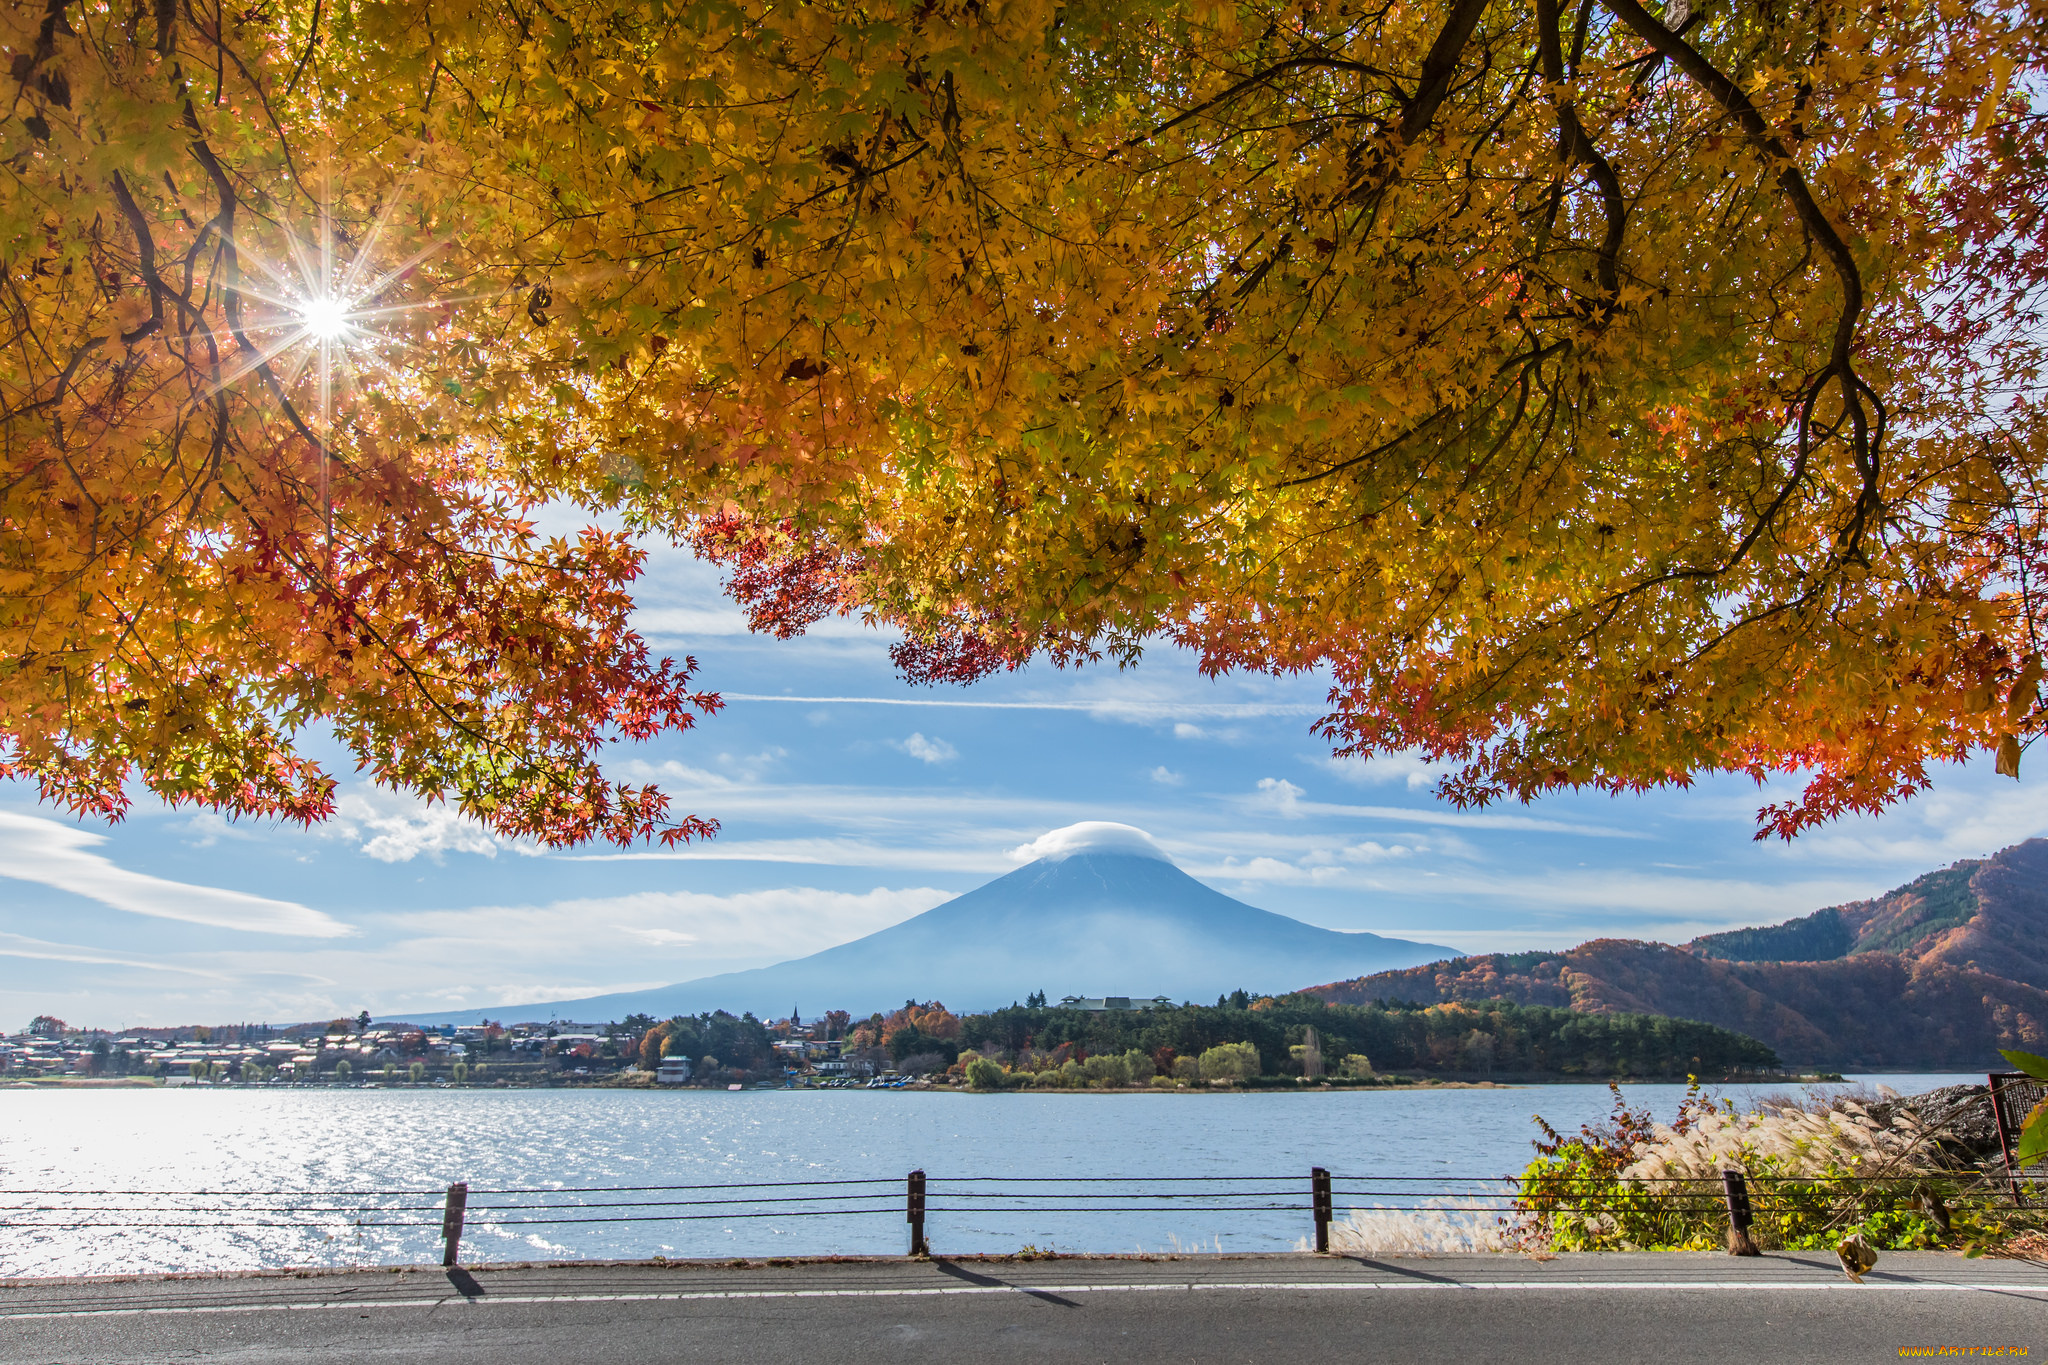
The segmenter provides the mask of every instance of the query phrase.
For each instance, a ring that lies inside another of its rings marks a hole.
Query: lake
[[[1568,1132],[1609,1112],[1605,1086],[1576,1085],[1474,1090],[1348,1090],[1306,1094],[963,1094],[923,1092],[364,1089],[3,1089],[0,1101],[0,1275],[50,1275],[435,1261],[441,1191],[459,1179],[474,1189],[464,1260],[900,1254],[906,1247],[903,1177],[922,1168],[931,1179],[928,1238],[937,1253],[1013,1252],[1026,1245],[1068,1251],[1292,1251],[1308,1231],[1305,1205],[1310,1167],[1329,1167],[1360,1204],[1400,1202],[1394,1191],[1458,1193],[1457,1178],[1509,1176],[1529,1161],[1534,1112]],[[1684,1087],[1638,1084],[1626,1096],[1668,1120]],[[1852,1076],[1910,1093],[1982,1075]],[[786,1188],[653,1193],[620,1188],[772,1184]],[[1064,1185],[1055,1182],[1110,1177],[1144,1178],[1136,1184]],[[644,1207],[658,1199],[731,1202]],[[1161,1186],[1156,1177],[1209,1178]],[[1039,1183],[996,1185],[996,1175]]]

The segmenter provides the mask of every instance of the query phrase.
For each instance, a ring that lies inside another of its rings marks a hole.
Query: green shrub
[[[1199,1077],[1206,1082],[1220,1080],[1242,1082],[1258,1076],[1261,1070],[1258,1052],[1252,1044],[1246,1042],[1222,1044],[1205,1050],[1199,1058]]]
[[[1763,1249],[1826,1250],[1855,1230],[1880,1250],[1996,1242],[2009,1232],[1995,1185],[1969,1170],[1946,1169],[1940,1149],[1909,1114],[1881,1125],[1853,1100],[1818,1109],[1790,1106],[1744,1113],[1702,1098],[1695,1083],[1671,1124],[1656,1124],[1646,1110],[1629,1110],[1615,1087],[1615,1109],[1608,1122],[1566,1139],[1538,1118],[1546,1136],[1519,1181],[1516,1236],[1527,1247],[1555,1250],[1714,1250],[1724,1246],[1729,1224],[1720,1172],[1735,1169],[1746,1177],[1754,1217],[1751,1236]],[[1936,1201],[1949,1217],[1951,1232],[1941,1232],[1928,1201]]]
[[[976,1090],[998,1090],[1004,1088],[1008,1081],[1008,1075],[999,1064],[986,1058],[977,1056],[967,1064],[964,1074],[969,1087]]]
[[[1129,1065],[1121,1055],[1104,1054],[1089,1057],[1082,1067],[1090,1083],[1109,1088],[1118,1088],[1128,1085],[1131,1077]]]

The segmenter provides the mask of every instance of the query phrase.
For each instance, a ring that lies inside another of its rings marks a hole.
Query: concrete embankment
[[[2048,1265],[1930,1253],[1890,1253],[1861,1286],[1849,1282],[1826,1253],[1780,1253],[1743,1261],[1714,1254],[1452,1256],[1395,1260],[1305,1256],[787,1261],[559,1264],[0,1281],[0,1361],[475,1362],[479,1365],[629,1365],[673,1361],[816,1365],[832,1362],[1119,1362],[1342,1360],[1404,1361],[1893,1360],[1924,1347],[2048,1351]]]

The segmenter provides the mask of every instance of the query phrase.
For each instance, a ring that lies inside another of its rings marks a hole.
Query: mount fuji
[[[899,924],[800,959],[651,989],[567,1000],[392,1017],[423,1024],[564,1019],[601,1022],[640,1012],[662,1017],[720,1009],[778,1017],[795,1002],[806,1015],[843,1007],[858,1015],[910,999],[942,1001],[956,1012],[1005,1006],[1029,994],[1165,996],[1201,1002],[1236,989],[1279,994],[1308,984],[1440,961],[1459,955],[1451,948],[1360,932],[1336,932],[1253,907],[1210,888],[1180,870],[1147,834],[1129,825],[1088,822],[1048,833],[1023,850],[1038,855],[1025,866]]]

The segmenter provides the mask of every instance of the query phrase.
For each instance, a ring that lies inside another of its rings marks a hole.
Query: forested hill
[[[1570,1008],[1584,1013],[1649,1012],[1708,1022],[1761,1039],[1793,1066],[1972,1070],[2002,1066],[1999,1047],[2048,1048],[2048,840],[2034,839],[1985,859],[1960,862],[1872,900],[1827,909],[1775,926],[1705,936],[1684,947],[1625,940],[1595,940],[1563,953],[1483,954],[1311,988],[1313,994],[1340,1003],[1506,1000]]]
[[[1703,1077],[1776,1070],[1778,1059],[1768,1047],[1734,1032],[1689,1020],[1620,1013],[1590,1017],[1567,1010],[1496,1002],[1432,1007],[1335,1006],[1305,994],[1253,1001],[1243,993],[1216,1006],[1183,1006],[1145,1011],[1085,1012],[1066,1008],[1018,1006],[964,1017],[950,1045],[932,1039],[898,1043],[898,1047],[970,1048],[997,1060],[1036,1068],[1051,1058],[1140,1050],[1168,1069],[1173,1056],[1194,1057],[1217,1045],[1247,1043],[1256,1049],[1263,1075],[1301,1075],[1300,1051],[1308,1029],[1314,1028],[1333,1074],[1346,1057],[1355,1057],[1382,1073],[1540,1078]]]
[[[1704,936],[1687,945],[1695,953],[1728,960],[1762,962],[1827,961],[1873,952],[1890,952],[1911,961],[1972,969],[2048,990],[2048,839],[2033,839],[1985,859],[1967,860],[1925,875],[1879,898],[1826,909],[1774,926]]]

